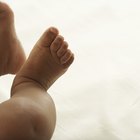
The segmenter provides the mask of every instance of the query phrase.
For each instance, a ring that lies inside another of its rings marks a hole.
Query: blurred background
[[[140,59],[140,0],[79,0],[22,0],[3,0],[11,6],[15,13],[15,23],[17,32],[27,56],[28,56],[34,45],[39,38],[46,29],[51,26],[55,26],[60,30],[60,34],[64,36],[68,43],[71,49],[75,54],[75,61],[66,74],[62,77],[50,88],[49,92],[55,102],[57,111],[57,123],[54,135],[52,140],[133,140],[140,140]],[[9,98],[10,93],[10,89],[14,76],[9,75],[0,77],[1,92],[0,100],[3,101]]]

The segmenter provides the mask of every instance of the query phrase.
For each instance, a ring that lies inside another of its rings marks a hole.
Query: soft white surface
[[[50,90],[49,92],[54,99],[57,109],[57,126],[52,140],[140,140],[140,61],[140,7],[139,9],[140,1],[138,0],[58,0],[4,0],[9,3],[15,12],[16,24],[17,31],[27,55],[28,55],[33,46],[44,30],[50,26],[55,26],[59,28],[62,35],[64,35],[75,55],[75,62],[64,77],[60,78]],[[0,99],[5,100],[8,96],[13,77],[11,76],[7,76],[0,79],[1,91],[4,93]]]

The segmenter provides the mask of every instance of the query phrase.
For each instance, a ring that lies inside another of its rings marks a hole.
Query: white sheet
[[[44,30],[50,26],[55,26],[59,28],[62,35],[64,35],[71,48],[75,53],[75,62],[64,77],[60,78],[49,91],[55,102],[57,110],[57,126],[52,140],[140,140],[140,61],[139,63],[140,57],[140,9],[139,10],[140,0],[69,0],[58,0],[60,1],[52,0],[4,0],[11,5],[15,12],[17,32],[25,49],[27,55],[28,55],[33,46]],[[13,77],[11,76],[7,76],[0,79],[1,90],[5,93],[0,98],[4,100],[9,97],[9,92]]]

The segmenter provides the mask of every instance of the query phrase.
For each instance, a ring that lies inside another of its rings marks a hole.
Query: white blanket
[[[55,102],[57,110],[57,125],[52,140],[140,140],[140,61],[140,1],[138,0],[68,0],[8,0],[4,0],[9,3],[15,12],[16,24],[17,32],[26,52],[27,56],[38,39],[44,30],[50,26],[55,26],[59,28],[60,32],[66,39],[69,43],[69,45],[75,54],[75,62],[64,77],[60,78],[49,91]],[[2,101],[8,98],[13,77],[9,76],[0,78],[1,91],[6,94],[1,94]]]

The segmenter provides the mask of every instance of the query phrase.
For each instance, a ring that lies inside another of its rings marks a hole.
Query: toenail
[[[51,28],[50,26],[49,31],[53,33],[58,34],[59,32],[56,28],[52,27]]]
[[[63,42],[64,38],[63,37],[59,35],[54,42],[54,45],[59,46],[60,48],[60,46]]]
[[[66,50],[60,50],[62,51],[58,51],[57,54],[60,58],[63,54],[64,56],[64,54]]]
[[[69,57],[70,59],[71,54],[70,56],[70,53],[66,53],[68,54],[66,55],[61,58],[61,62],[64,63],[66,62]]]
[[[60,35],[57,37],[62,40],[64,40],[64,37]]]
[[[67,60],[63,58],[62,60],[61,58],[61,62],[63,65],[66,61]]]

